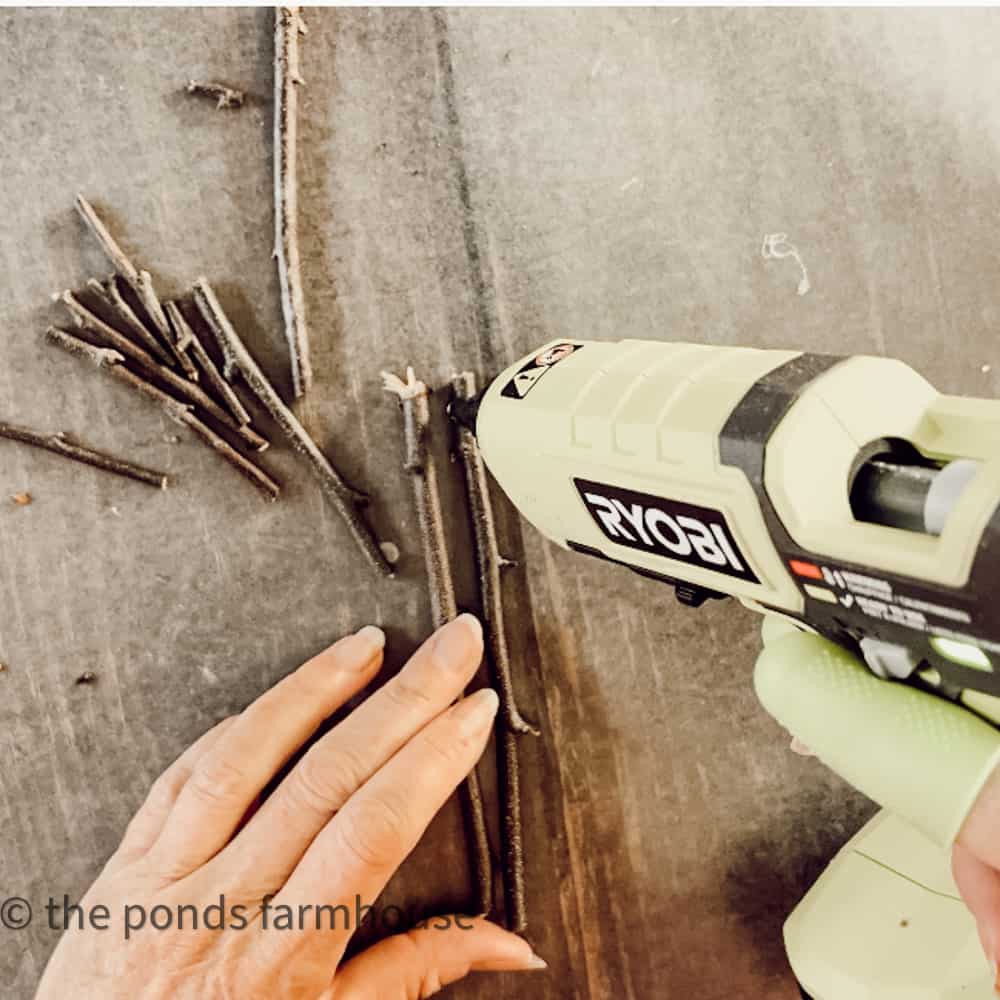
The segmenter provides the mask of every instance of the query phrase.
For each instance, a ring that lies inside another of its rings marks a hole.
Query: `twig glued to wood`
[[[405,382],[393,373],[382,372],[383,388],[398,397],[402,406],[405,450],[404,468],[411,476],[429,586],[434,626],[439,627],[457,616],[457,605],[450,566],[434,461],[427,441],[430,418],[427,386],[416,378],[412,368],[408,368]],[[466,817],[470,841],[470,860],[475,884],[478,912],[484,916],[493,909],[492,866],[481,791],[477,772],[473,768],[462,787],[462,802]]]
[[[372,566],[385,575],[392,576],[393,570],[382,548],[378,544],[371,528],[361,515],[359,508],[367,503],[368,497],[346,483],[289,409],[259,367],[228,319],[207,279],[202,277],[194,285],[194,298],[202,316],[216,340],[224,360],[224,375],[230,379],[237,370],[252,392],[273,418],[294,448],[310,462],[327,497],[345,521],[354,539]]]
[[[216,100],[216,109],[237,109],[243,106],[246,94],[242,91],[217,82],[190,79],[185,88],[188,94],[210,98]]]
[[[478,582],[488,646],[488,660],[500,701],[499,765],[501,792],[501,822],[504,894],[508,928],[517,933],[523,932],[528,924],[524,893],[524,864],[520,793],[520,774],[517,742],[519,734],[539,735],[539,730],[524,720],[517,707],[504,620],[501,571],[507,561],[500,554],[485,467],[475,436],[468,427],[458,426],[458,449],[463,467],[467,501],[475,542]],[[456,399],[469,403],[476,397],[476,380],[472,372],[453,375],[452,388]]]
[[[187,321],[176,302],[168,301],[164,306],[169,321],[174,332],[175,340],[178,346],[185,345],[185,351],[189,350],[195,360],[205,374],[208,383],[222,400],[232,415],[242,426],[251,423],[250,415],[230,384],[225,380],[196,334]]]
[[[233,430],[259,452],[268,448],[268,442],[249,426],[241,424],[205,393],[201,387],[183,378],[171,369],[161,364],[146,351],[115,328],[106,323],[89,309],[69,290],[56,296],[67,308],[77,326],[88,331],[108,344],[140,367],[149,375],[162,381],[191,404],[199,406],[214,419]]]
[[[125,366],[122,354],[115,350],[98,347],[58,327],[49,327],[46,336],[51,342],[73,354],[92,362],[115,378],[125,383],[160,405],[171,419],[190,428],[247,478],[270,500],[275,500],[280,492],[280,486],[263,470],[239,452],[198,418],[190,405],[177,400]]]
[[[297,87],[303,83],[299,70],[299,35],[306,31],[299,7],[278,7],[275,12],[274,97],[274,158],[275,254],[277,260],[285,329],[290,355],[294,395],[297,399],[307,393],[312,381],[308,330],[306,322],[298,237],[297,178]]]
[[[112,274],[105,284],[93,278],[88,281],[88,286],[117,318],[132,337],[143,346],[162,363],[169,364],[173,363],[173,358],[139,318],[124,297],[118,283],[122,279],[116,274]]]
[[[89,448],[75,442],[63,433],[51,433],[39,432],[22,426],[0,421],[0,437],[44,449],[85,464],[165,490],[169,483],[167,474],[138,465],[121,458]]]

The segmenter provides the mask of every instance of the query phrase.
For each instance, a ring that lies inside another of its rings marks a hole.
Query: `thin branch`
[[[198,381],[198,371],[186,354],[174,341],[171,329],[161,302],[155,290],[150,273],[145,270],[140,270],[137,284],[134,289],[148,316],[159,334],[167,344],[180,366],[191,381]]]
[[[117,273],[121,275],[131,287],[135,287],[139,279],[139,273],[131,261],[122,250],[91,205],[80,193],[76,195],[76,207],[79,214],[102,248]]]
[[[194,298],[202,316],[216,340],[225,362],[224,373],[238,371],[256,397],[273,418],[294,448],[310,462],[327,497],[345,521],[352,535],[372,566],[384,575],[392,576],[393,570],[370,527],[358,511],[368,497],[348,485],[298,421],[261,370],[228,319],[207,279],[202,277],[194,285]]]
[[[411,476],[429,586],[434,627],[440,627],[457,616],[457,605],[450,565],[434,460],[428,445],[428,430],[430,418],[427,386],[415,378],[413,368],[408,368],[406,382],[390,372],[381,373],[385,390],[398,396],[402,406],[405,449],[404,468]],[[492,865],[480,786],[477,771],[473,768],[462,787],[462,799],[470,840],[470,860],[475,885],[478,913],[485,915],[493,909]]]
[[[116,274],[112,274],[105,284],[93,278],[88,281],[88,287],[99,296],[102,302],[122,323],[128,332],[162,363],[170,364],[173,360],[171,356],[159,341],[139,318],[122,294],[118,282],[121,278]]]
[[[251,417],[232,387],[223,377],[198,337],[187,321],[176,302],[168,301],[164,306],[178,345],[184,344],[204,372],[209,385],[213,388],[226,405],[233,417],[242,425],[250,424]]]
[[[467,501],[474,534],[479,590],[489,650],[488,660],[500,700],[499,764],[501,791],[501,824],[505,904],[509,929],[522,933],[528,924],[524,894],[524,864],[520,793],[520,777],[517,736],[528,732],[538,736],[540,731],[524,720],[517,708],[504,620],[501,571],[506,562],[500,554],[485,467],[475,436],[468,427],[460,426],[458,430],[459,453],[463,466]],[[452,386],[456,398],[468,402],[476,397],[475,376],[469,372],[453,375]]]
[[[115,350],[95,346],[62,329],[50,326],[46,335],[51,342],[73,354],[88,360],[117,379],[127,384],[161,406],[168,416],[176,422],[188,426],[257,487],[270,500],[275,500],[280,492],[280,486],[263,470],[236,450],[195,415],[190,405],[177,400],[125,366],[122,354]]]
[[[459,452],[465,475],[466,492],[475,540],[480,594],[482,598],[483,613],[490,632],[491,659],[496,670],[502,717],[515,733],[539,736],[541,731],[522,717],[516,703],[509,652],[507,645],[504,624],[501,571],[510,562],[500,554],[486,471],[474,432],[461,425],[458,429]],[[452,388],[457,399],[470,403],[477,395],[475,375],[469,371],[452,376]]]
[[[299,7],[278,7],[275,13],[274,83],[275,87],[274,146],[275,255],[277,260],[286,338],[290,354],[294,396],[299,399],[309,389],[312,381],[308,329],[306,323],[298,238],[297,173],[297,86],[303,82],[299,72],[299,34],[305,31]]]
[[[69,290],[56,296],[67,308],[77,326],[88,331],[108,343],[117,351],[137,364],[148,374],[161,380],[190,403],[201,407],[208,414],[237,433],[249,444],[260,451],[265,450],[269,443],[255,431],[239,423],[197,385],[183,378],[171,369],[160,363],[142,348],[135,344],[119,331],[105,322],[90,310]]]
[[[244,105],[245,95],[243,91],[229,87],[218,82],[202,81],[191,79],[186,86],[186,92],[193,95],[216,99],[216,109],[240,108]]]
[[[171,312],[170,306],[175,304],[169,301],[163,304],[164,312],[170,332],[172,345],[177,357],[189,380],[194,381],[200,381],[200,371],[191,355],[193,353],[192,346],[194,339],[193,331],[188,327],[180,326],[175,322]]]
[[[167,474],[138,465],[112,455],[98,451],[76,443],[63,433],[46,433],[0,421],[0,437],[45,449],[81,463],[163,489],[167,488],[169,481]]]
[[[134,292],[147,314],[154,329],[171,350],[179,364],[185,364],[173,346],[168,324],[148,271],[138,269],[118,244],[92,206],[82,195],[78,194],[76,198],[76,209],[102,248],[115,270]]]

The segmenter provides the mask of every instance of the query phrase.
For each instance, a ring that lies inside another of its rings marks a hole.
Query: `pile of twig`
[[[160,406],[169,417],[190,429],[272,501],[280,495],[280,486],[255,456],[270,444],[255,426],[250,411],[236,390],[238,376],[294,447],[310,462],[326,495],[341,514],[370,564],[386,575],[392,570],[361,511],[368,497],[346,483],[281,399],[239,337],[207,280],[199,277],[188,300],[162,301],[148,271],[135,267],[88,201],[78,195],[75,207],[115,269],[106,280],[91,279],[83,291],[65,291],[53,297],[66,308],[75,329],[53,326],[47,330],[48,341],[88,361]]]

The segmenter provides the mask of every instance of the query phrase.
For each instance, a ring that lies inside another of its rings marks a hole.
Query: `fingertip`
[[[432,648],[435,659],[445,668],[465,673],[469,667],[471,660],[480,658],[483,646],[483,636],[482,627],[477,618],[470,614],[462,614],[440,628],[435,634],[432,641]]]
[[[483,637],[483,629],[480,620],[473,614],[467,612],[459,615],[455,620],[456,623],[461,623],[477,640],[481,642]]]
[[[373,624],[369,624],[364,626],[356,632],[354,637],[363,644],[374,652],[380,651],[384,649],[386,642],[386,637],[384,631],[379,627]]]

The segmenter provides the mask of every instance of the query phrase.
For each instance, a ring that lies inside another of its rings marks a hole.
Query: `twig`
[[[517,738],[519,734],[531,733],[538,736],[540,731],[524,720],[517,707],[505,630],[502,593],[501,570],[506,563],[499,551],[494,518],[485,467],[475,436],[468,427],[458,426],[459,452],[463,467],[467,500],[475,542],[478,583],[489,650],[488,659],[500,700],[499,764],[501,791],[503,878],[508,927],[518,934],[528,926],[524,894],[524,867]],[[470,372],[453,375],[452,386],[456,398],[469,403],[476,395],[475,376]]]
[[[264,471],[240,453],[206,425],[194,414],[190,405],[177,400],[125,366],[122,354],[115,350],[97,347],[66,331],[55,327],[49,327],[47,337],[51,342],[73,354],[89,360],[100,368],[159,404],[171,419],[192,429],[234,466],[272,501],[280,494],[280,486]]]
[[[289,409],[259,367],[228,319],[207,279],[202,277],[194,284],[194,298],[202,316],[216,340],[224,360],[224,375],[231,379],[235,370],[239,372],[252,392],[273,418],[294,448],[310,462],[327,497],[345,521],[352,535],[372,566],[384,575],[392,576],[393,569],[375,538],[371,528],[359,513],[359,507],[367,502],[368,497],[346,483]]]
[[[120,247],[92,206],[79,192],[76,198],[76,209],[98,242],[116,271],[133,291],[146,312],[154,329],[168,346],[179,364],[184,365],[184,360],[177,353],[172,341],[167,320],[148,271],[138,269]]]
[[[200,381],[199,369],[189,352],[193,353],[194,334],[180,316],[181,323],[175,322],[176,304],[169,301],[163,304],[165,318],[168,324],[172,346],[183,369],[191,381]]]
[[[306,32],[299,7],[277,7],[275,14],[274,83],[275,87],[274,144],[275,255],[277,260],[286,338],[290,354],[294,396],[299,399],[309,389],[312,381],[308,329],[306,324],[297,227],[297,86],[303,82],[299,72],[299,34]]]
[[[122,250],[91,205],[80,193],[76,195],[76,208],[81,217],[101,246],[116,272],[122,276],[131,287],[135,288],[139,280],[139,273],[128,257]]]
[[[76,443],[62,433],[46,433],[0,421],[0,437],[45,449],[73,460],[163,489],[167,488],[169,480],[165,473],[150,469]]]
[[[434,461],[427,442],[429,421],[428,390],[424,383],[416,379],[412,368],[408,368],[406,382],[390,372],[381,373],[385,390],[398,396],[402,404],[405,449],[404,468],[411,476],[429,586],[434,627],[440,627],[457,615],[457,605],[450,566]],[[462,787],[462,798],[470,839],[470,858],[479,913],[485,915],[492,911],[492,866],[481,791],[477,771],[472,769]]]
[[[147,351],[135,344],[115,328],[106,323],[89,309],[69,290],[56,297],[67,307],[77,326],[89,331],[109,344],[117,351],[134,362],[148,374],[161,380],[190,403],[201,407],[211,416],[237,433],[252,446],[261,452],[267,448],[268,442],[255,431],[245,425],[240,425],[237,420],[223,409],[197,385],[183,378],[171,369],[159,363]]]
[[[250,424],[251,417],[231,386],[223,377],[198,337],[187,321],[176,302],[169,301],[165,303],[165,311],[173,329],[177,346],[185,345],[184,350],[190,350],[195,359],[205,373],[208,382],[224,402],[232,415],[241,425]]]
[[[93,278],[88,281],[88,286],[115,315],[123,324],[129,333],[160,361],[167,364],[172,363],[172,357],[136,314],[132,307],[125,299],[118,284],[120,277],[116,274],[112,274],[105,284]]]
[[[166,341],[178,363],[191,381],[198,381],[198,371],[186,354],[174,341],[167,317],[154,287],[150,273],[145,270],[140,270],[137,284],[134,289],[147,314],[160,336]]]
[[[244,92],[217,82],[208,82],[190,79],[185,87],[187,93],[198,96],[208,97],[216,100],[216,109],[241,108],[246,98]]]

